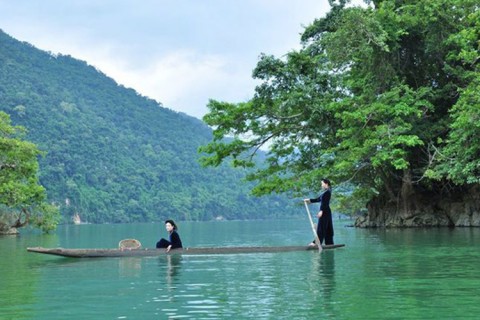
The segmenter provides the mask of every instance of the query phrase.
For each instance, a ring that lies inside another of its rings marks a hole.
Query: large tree
[[[450,214],[453,208],[431,205],[437,199],[457,198],[463,194],[471,194],[480,182],[480,94],[479,49],[480,19],[478,2],[473,0],[381,0],[366,3],[364,7],[347,7],[348,1],[330,1],[331,10],[325,17],[316,20],[302,33],[302,50],[290,52],[281,58],[262,55],[252,75],[260,81],[251,100],[241,103],[209,101],[210,112],[203,119],[214,128],[214,140],[200,150],[208,154],[203,160],[204,165],[217,165],[230,156],[238,166],[252,166],[251,155],[262,146],[270,147],[267,167],[258,168],[249,178],[259,181],[253,192],[257,194],[291,191],[301,192],[308,188],[318,188],[319,179],[328,175],[334,182],[347,184],[353,188],[352,197],[368,203],[369,215],[362,224],[372,226],[422,224],[460,224]],[[419,214],[428,215],[420,220],[414,218]],[[436,211],[437,217],[427,216]],[[480,211],[479,205],[472,210]]]
[[[47,232],[55,228],[59,217],[59,213],[56,207],[45,202],[46,196],[46,190],[39,184],[38,175],[38,156],[42,155],[35,144],[22,139],[25,129],[19,126],[12,126],[9,116],[5,112],[0,112],[0,233],[15,233],[17,228],[26,226],[29,222]]]

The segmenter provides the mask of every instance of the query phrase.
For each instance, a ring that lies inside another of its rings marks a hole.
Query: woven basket
[[[134,239],[124,239],[119,242],[119,249],[125,250],[124,249],[128,250],[137,249],[141,248],[141,244],[138,240]]]

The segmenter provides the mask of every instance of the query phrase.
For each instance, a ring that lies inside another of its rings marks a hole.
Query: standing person
[[[174,221],[172,220],[166,220],[165,223],[165,227],[167,231],[169,234],[169,240],[167,240],[163,238],[158,241],[156,245],[156,248],[166,248],[168,253],[171,249],[182,248],[182,243],[179,234],[177,233],[177,229],[178,229]]]
[[[320,202],[320,209],[317,215],[318,219],[317,230],[317,234],[320,241],[320,245],[325,241],[325,245],[330,245],[334,244],[333,240],[334,232],[333,226],[332,213],[330,208],[331,190],[331,184],[329,180],[325,178],[321,180],[322,189],[326,190],[317,198],[313,199],[303,199],[307,203],[313,203]],[[315,245],[314,241],[309,245]]]

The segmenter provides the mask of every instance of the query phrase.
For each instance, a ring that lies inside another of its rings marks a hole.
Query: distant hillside
[[[84,221],[99,223],[109,222],[159,221],[167,217],[183,220],[208,220],[221,216],[227,219],[254,219],[278,216],[287,217],[295,214],[298,209],[293,207],[290,200],[280,197],[255,198],[249,195],[250,186],[242,181],[245,173],[225,166],[218,168],[201,168],[198,162],[197,148],[211,139],[211,130],[200,120],[162,107],[158,102],[139,95],[136,91],[120,86],[116,82],[85,62],[77,60],[69,56],[55,55],[38,49],[27,43],[18,41],[0,30],[0,109],[10,114],[13,123],[28,128],[28,138],[46,152],[46,156],[40,160],[41,172],[41,183],[46,187],[50,200],[60,205],[63,216],[69,220],[77,212]]]

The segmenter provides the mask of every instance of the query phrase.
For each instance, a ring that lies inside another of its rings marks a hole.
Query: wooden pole
[[[315,239],[315,241],[318,247],[319,252],[323,251],[321,250],[323,249],[317,234],[313,220],[308,206],[307,201],[304,201],[307,213],[311,226]]]

